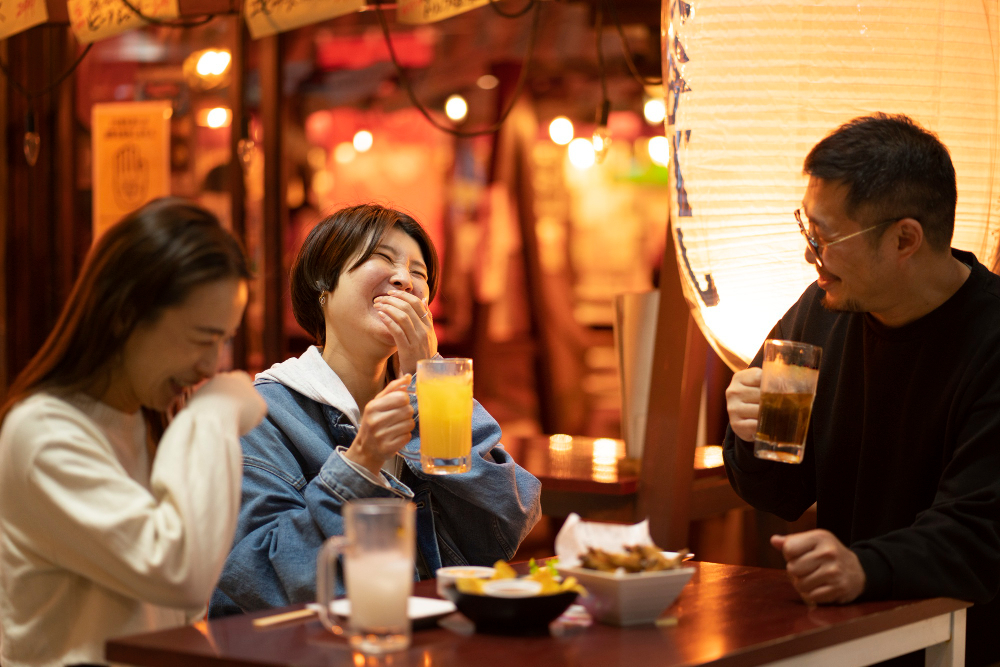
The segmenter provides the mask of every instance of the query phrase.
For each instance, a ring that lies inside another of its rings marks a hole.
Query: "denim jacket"
[[[467,474],[425,476],[417,463],[404,458],[399,478],[383,472],[389,487],[377,484],[347,462],[338,449],[349,447],[358,430],[345,411],[310,398],[277,382],[259,377],[254,384],[269,406],[268,416],[258,427],[242,438],[244,469],[241,509],[234,544],[210,604],[210,616],[215,617],[315,600],[316,556],[325,538],[344,534],[341,506],[351,499],[399,496],[413,501],[417,509],[416,522],[418,573],[430,577],[438,567],[463,564],[491,565],[497,560],[509,560],[540,515],[540,482],[513,461],[500,442],[501,430],[496,421],[475,400],[472,419],[472,468]],[[405,449],[412,454],[420,451],[417,429]]]

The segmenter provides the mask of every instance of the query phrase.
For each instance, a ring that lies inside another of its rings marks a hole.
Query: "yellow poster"
[[[46,0],[0,0],[0,40],[25,30],[48,20]]]
[[[97,238],[111,225],[150,200],[170,194],[170,159],[169,154],[171,105],[169,101],[94,104],[92,114],[93,189],[93,238]]]
[[[255,39],[300,27],[306,25],[355,12],[363,8],[366,0],[247,0],[245,6],[246,20],[251,37]]]
[[[89,43],[115,35],[148,24],[121,0],[68,0],[68,10],[72,31],[80,43]],[[178,0],[129,0],[130,5],[146,16],[162,19],[173,19],[179,16]]]
[[[397,21],[406,24],[425,24],[439,21],[488,4],[489,0],[399,0],[397,7]]]

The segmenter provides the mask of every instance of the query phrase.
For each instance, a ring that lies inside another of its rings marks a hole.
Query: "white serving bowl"
[[[677,569],[635,573],[611,573],[577,567],[566,567],[556,566],[564,577],[572,576],[587,589],[587,594],[579,599],[594,618],[609,625],[628,626],[653,623],[665,610],[675,602],[695,571],[694,567],[682,567]]]
[[[449,599],[445,592],[448,586],[455,583],[460,578],[466,578],[489,579],[494,575],[495,569],[491,567],[475,566],[450,566],[437,569],[435,573],[437,584],[437,594],[443,598]]]

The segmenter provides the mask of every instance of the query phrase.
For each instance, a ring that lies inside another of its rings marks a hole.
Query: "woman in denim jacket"
[[[473,402],[472,471],[457,475],[429,476],[397,451],[418,452],[420,443],[414,429],[414,411],[406,391],[419,359],[436,356],[437,344],[428,304],[438,285],[438,258],[428,235],[411,216],[376,205],[361,205],[340,210],[318,224],[303,243],[291,271],[292,308],[297,321],[320,345],[257,376],[255,386],[270,407],[267,419],[242,439],[244,458],[243,500],[235,541],[211,603],[210,615],[217,616],[315,600],[315,556],[326,538],[343,533],[342,504],[355,498],[392,497],[411,498],[417,508],[417,575],[429,578],[441,566],[470,564],[485,565],[510,558],[540,515],[540,482],[516,464],[500,443],[500,426],[477,402]]]

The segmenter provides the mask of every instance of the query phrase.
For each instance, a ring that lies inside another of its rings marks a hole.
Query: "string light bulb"
[[[572,122],[567,118],[563,116],[559,116],[552,120],[549,126],[549,135],[553,142],[559,145],[568,145],[574,138],[574,128]]]
[[[597,124],[592,137],[592,142],[595,161],[600,164],[606,158],[612,142],[612,138],[607,126],[610,108],[610,101],[605,99],[598,111],[597,116]]]
[[[28,165],[32,167],[36,166],[40,151],[40,137],[36,129],[36,122],[34,112],[28,111],[25,118],[25,132],[23,142],[23,151]]]
[[[466,118],[468,113],[468,105],[465,99],[460,95],[454,94],[447,98],[445,105],[445,112],[448,118],[455,122],[460,122]]]

